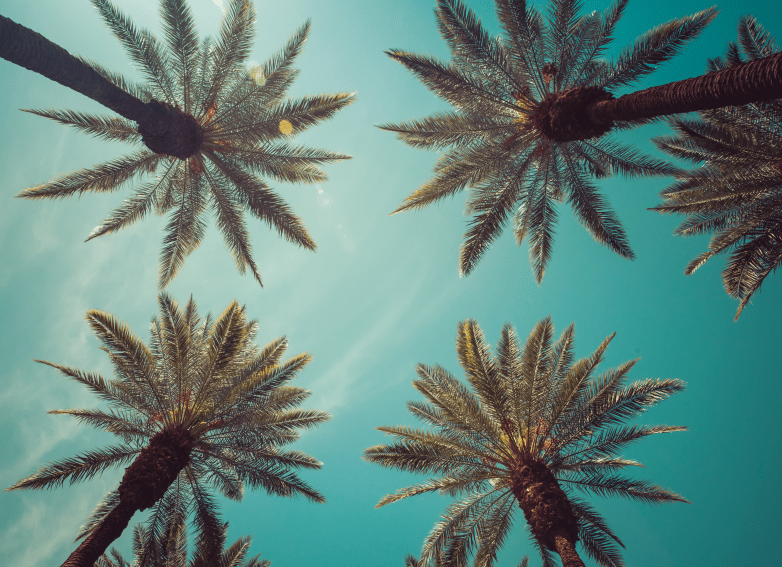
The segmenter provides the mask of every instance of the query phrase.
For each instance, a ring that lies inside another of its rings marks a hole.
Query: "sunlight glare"
[[[293,130],[293,126],[290,121],[284,119],[279,122],[279,129],[282,134],[287,136],[291,134]]]
[[[222,0],[213,0],[214,4],[220,9],[223,14],[224,16],[226,12],[226,9],[223,4]]]

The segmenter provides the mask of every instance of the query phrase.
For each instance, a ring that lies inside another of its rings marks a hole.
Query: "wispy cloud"
[[[13,558],[13,562],[2,562],[17,567],[37,567],[54,563],[61,563],[76,546],[73,541],[81,520],[87,518],[101,497],[103,486],[92,486],[86,495],[82,491],[81,498],[73,498],[73,494],[59,494],[55,497],[48,493],[45,498],[40,494],[23,496],[21,500],[21,513],[16,515],[13,522],[6,525],[0,536],[0,558]]]
[[[378,358],[378,349],[386,347],[382,337],[392,336],[394,327],[398,326],[402,320],[410,318],[410,310],[425,278],[422,273],[403,294],[398,294],[396,300],[389,303],[390,307],[379,317],[373,317],[376,322],[371,328],[364,329],[361,333],[361,338],[333,365],[322,375],[312,383],[313,397],[313,406],[329,411],[351,403],[350,396],[355,383],[365,377],[367,368],[372,366],[371,361]],[[381,297],[386,292],[380,292]]]

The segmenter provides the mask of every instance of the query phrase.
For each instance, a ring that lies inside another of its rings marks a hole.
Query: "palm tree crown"
[[[197,529],[215,538],[220,530],[211,489],[233,500],[241,500],[245,484],[281,496],[301,495],[318,503],[325,499],[290,470],[298,468],[317,469],[322,464],[308,455],[282,448],[298,438],[298,429],[313,427],[331,417],[323,411],[296,409],[310,391],[286,385],[312,359],[306,353],[281,361],[288,344],[284,336],[259,349],[253,342],[259,325],[247,319],[245,309],[233,301],[216,320],[200,318],[192,298],[183,309],[165,293],[159,297],[160,317],[151,322],[151,346],[144,345],[126,326],[102,311],[89,311],[86,317],[114,365],[116,378],[109,381],[95,374],[40,360],[82,384],[110,404],[108,409],[58,409],[49,413],[70,415],[84,423],[119,436],[118,444],[49,464],[7,490],[49,488],[91,479],[109,468],[130,464],[118,489],[108,494],[79,533],[79,538],[87,536],[83,546],[117,523],[120,534],[135,511],[153,508],[145,535],[157,539],[172,515],[193,515]],[[90,566],[108,547],[110,539],[86,565]]]
[[[522,349],[512,327],[505,324],[494,356],[477,323],[469,320],[458,325],[457,354],[471,388],[466,387],[442,367],[418,364],[414,387],[426,397],[429,403],[408,402],[408,410],[435,429],[428,431],[401,426],[377,428],[399,439],[394,443],[365,449],[365,459],[385,466],[420,473],[441,475],[422,484],[410,486],[382,499],[378,507],[418,494],[436,491],[450,495],[467,495],[449,507],[424,543],[421,559],[431,564],[439,550],[446,550],[446,564],[464,565],[476,545],[475,567],[491,566],[511,527],[516,506],[520,506],[546,566],[553,565],[550,551],[557,550],[566,565],[583,565],[572,547],[579,539],[589,555],[603,566],[623,565],[616,543],[622,544],[600,515],[587,502],[573,496],[574,489],[604,496],[621,496],[650,503],[687,500],[646,481],[629,478],[618,471],[640,463],[616,456],[623,447],[650,434],[686,430],[679,426],[621,425],[684,387],[678,379],[644,380],[625,385],[625,378],[636,361],[630,361],[597,377],[593,374],[613,336],[608,337],[590,357],[573,362],[574,326],[570,326],[553,346],[553,325],[548,317],[537,324]]]
[[[558,203],[566,199],[579,220],[594,238],[624,257],[634,258],[621,224],[592,181],[619,173],[630,177],[673,175],[678,169],[603,136],[582,140],[560,141],[553,139],[543,118],[552,102],[568,90],[591,98],[608,96],[607,90],[633,84],[676,54],[685,43],[697,36],[716,15],[714,8],[658,26],[637,39],[632,48],[626,48],[615,62],[601,59],[628,1],[618,0],[605,12],[579,16],[576,0],[554,0],[547,20],[523,0],[496,0],[498,18],[505,32],[503,38],[488,35],[473,12],[459,0],[438,0],[437,14],[439,29],[451,49],[453,60],[446,64],[429,57],[392,49],[388,54],[413,72],[430,89],[455,107],[455,111],[438,114],[421,120],[382,126],[413,146],[434,149],[451,148],[438,160],[433,178],[411,194],[395,212],[420,208],[470,187],[474,188],[464,210],[473,217],[461,248],[460,272],[468,275],[513,213],[514,232],[518,245],[529,236],[530,260],[537,282],[541,282],[551,255]],[[616,122],[618,128],[630,128],[650,121],[643,119]]]
[[[697,119],[676,118],[669,123],[679,135],[660,137],[653,140],[660,149],[673,156],[701,165],[698,169],[679,174],[676,183],[662,192],[663,204],[653,209],[665,213],[679,213],[689,217],[674,233],[684,236],[714,232],[707,251],[695,258],[685,269],[688,276],[716,254],[731,252],[722,276],[727,293],[740,301],[736,319],[769,274],[782,263],[782,118],[782,99],[737,107],[733,106],[700,112]],[[708,61],[708,72],[715,72],[769,56],[780,51],[772,38],[752,16],[740,18],[738,26],[738,45],[730,42],[725,57]]]
[[[95,567],[145,567],[210,567],[214,565],[224,567],[269,567],[272,561],[260,559],[260,555],[247,558],[252,537],[239,538],[226,549],[225,547],[228,524],[224,524],[217,540],[201,537],[197,539],[196,546],[189,560],[186,529],[181,517],[173,513],[159,540],[150,538],[145,527],[138,525],[134,527],[133,540],[134,562],[129,564],[115,548],[109,554],[105,554],[95,563]]]
[[[63,176],[19,193],[23,198],[63,198],[88,192],[110,192],[141,176],[154,173],[154,179],[138,187],[136,192],[94,229],[87,240],[116,231],[139,220],[152,211],[170,215],[160,259],[159,285],[162,289],[174,278],[187,256],[200,245],[206,226],[205,214],[210,208],[241,274],[248,268],[260,284],[261,278],[251,252],[244,211],[269,224],[287,240],[314,251],[315,245],[302,222],[258,174],[268,175],[279,181],[312,183],[327,179],[318,165],[350,157],[323,150],[291,145],[288,138],[327,118],[354,100],[352,93],[326,94],[286,101],[285,93],[298,73],[292,66],[310,31],[309,21],[296,32],[282,51],[262,66],[245,67],[255,33],[255,10],[248,0],[230,0],[216,40],[199,42],[191,12],[183,0],[160,0],[166,42],[160,43],[149,31],[139,30],[108,0],[91,0],[145,77],[146,83],[140,87],[90,61],[83,61],[111,82],[158,109],[161,114],[180,112],[190,127],[175,140],[159,140],[129,120],[114,116],[99,116],[72,111],[29,110],[107,140],[144,144],[137,152],[97,166]]]
[[[433,555],[432,565],[435,567],[459,567],[455,564],[446,562],[445,555],[438,549],[436,549]],[[404,557],[404,567],[425,567],[426,563],[427,562],[421,561],[409,554]],[[525,555],[517,567],[529,567],[529,558]]]

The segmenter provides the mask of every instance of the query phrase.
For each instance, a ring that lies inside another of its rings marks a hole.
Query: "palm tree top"
[[[192,298],[183,308],[167,294],[159,295],[160,318],[152,319],[150,345],[144,344],[128,327],[107,313],[93,310],[86,312],[87,321],[111,359],[116,377],[108,381],[100,375],[41,360],[87,388],[110,406],[106,409],[63,409],[48,412],[72,416],[80,422],[118,436],[118,444],[87,452],[47,465],[5,490],[53,488],[90,479],[110,468],[130,465],[124,477],[137,473],[149,476],[148,484],[154,486],[156,471],[132,471],[141,453],[162,445],[172,453],[170,460],[183,459],[186,464],[158,501],[149,501],[144,507],[153,507],[149,525],[151,537],[159,533],[171,514],[194,515],[197,528],[216,538],[220,528],[211,489],[232,500],[241,500],[246,485],[279,496],[302,496],[314,502],[325,502],[324,497],[297,476],[291,469],[319,469],[323,464],[307,454],[283,448],[299,438],[299,430],[314,427],[331,418],[327,412],[297,408],[311,393],[306,389],[287,385],[312,358],[304,353],[282,360],[288,344],[284,336],[261,348],[254,344],[259,323],[247,320],[246,309],[234,301],[215,320],[209,315],[202,319]],[[80,531],[79,538],[89,535],[119,502],[126,479],[118,490],[109,493]]]
[[[690,275],[714,256],[731,252],[722,276],[726,292],[740,301],[735,317],[736,321],[767,276],[782,264],[782,99],[702,111],[696,119],[676,118],[669,122],[677,135],[654,138],[655,146],[670,155],[690,162],[701,167],[677,174],[677,181],[660,194],[664,203],[652,209],[664,213],[677,213],[688,217],[676,230],[675,234],[683,236],[714,233],[707,250],[698,256],[685,268],[685,274]],[[712,73],[768,57],[780,51],[773,38],[752,16],[743,16],[738,22],[738,43],[730,42],[723,56],[708,61],[707,71]]]
[[[192,567],[208,567],[212,566],[231,567],[269,567],[272,562],[266,559],[260,559],[260,554],[248,558],[252,538],[248,536],[240,538],[226,548],[228,523],[224,524],[216,539],[211,539],[203,534],[196,538],[196,545],[188,560],[187,535],[183,518],[175,513],[171,513],[166,525],[160,534],[156,537],[149,533],[149,528],[137,524],[133,531],[133,544],[134,558],[133,567],[169,567],[173,565]],[[114,547],[108,554],[101,555],[94,567],[132,567]]]
[[[577,0],[554,0],[545,16],[523,0],[496,0],[497,15],[504,33],[495,38],[484,29],[476,15],[460,0],[438,0],[436,12],[439,30],[451,50],[452,61],[445,63],[431,57],[396,49],[386,52],[416,75],[431,90],[455,108],[420,120],[381,126],[412,146],[445,151],[435,166],[434,177],[410,195],[394,213],[423,207],[469,188],[474,188],[465,205],[465,213],[472,216],[460,255],[460,274],[469,274],[512,216],[517,244],[529,238],[531,264],[537,283],[541,282],[551,256],[558,204],[566,200],[590,235],[623,257],[634,258],[622,225],[592,180],[620,174],[630,177],[674,175],[679,169],[604,136],[610,126],[586,139],[556,137],[551,131],[552,104],[571,98],[611,99],[610,91],[636,83],[679,52],[686,43],[696,37],[718,13],[713,7],[688,17],[674,19],[643,34],[615,60],[603,57],[629,0],[617,0],[603,13],[580,14]],[[618,129],[632,128],[651,120],[618,121]]]
[[[206,214],[210,209],[241,274],[249,269],[260,285],[261,278],[255,262],[244,217],[245,210],[277,231],[283,238],[312,251],[316,246],[303,223],[260,176],[269,176],[278,181],[312,183],[327,179],[319,165],[351,157],[347,155],[290,143],[295,135],[330,117],[355,100],[353,93],[324,94],[291,100],[284,97],[298,72],[293,66],[310,32],[309,20],[292,37],[281,52],[260,66],[246,67],[256,31],[254,6],[247,0],[229,0],[216,39],[199,40],[192,14],[184,0],[161,0],[164,40],[160,42],[150,31],[140,30],[108,0],[91,0],[145,78],[140,86],[90,61],[80,60],[113,84],[146,103],[162,124],[177,126],[162,133],[120,117],[96,115],[65,110],[28,110],[103,139],[142,144],[141,150],[98,166],[71,173],[24,191],[18,196],[31,199],[64,198],[89,192],[112,192],[141,177],[153,176],[94,229],[87,240],[115,232],[144,218],[151,212],[170,215],[160,259],[159,279],[161,290],[175,277],[189,254],[199,246],[206,228]]]
[[[521,506],[545,565],[553,565],[551,533],[571,527],[588,554],[602,566],[623,565],[617,545],[623,544],[591,504],[575,496],[578,491],[603,496],[619,496],[648,503],[687,502],[681,495],[626,475],[623,469],[642,465],[619,456],[622,449],[647,435],[687,430],[680,426],[625,425],[652,406],[685,388],[679,379],[642,380],[627,384],[625,379],[637,360],[630,361],[597,376],[596,371],[613,336],[608,336],[592,355],[576,361],[573,355],[574,325],[567,328],[556,343],[550,317],[539,322],[522,347],[512,325],[504,325],[494,354],[476,321],[468,320],[458,324],[457,355],[469,388],[440,366],[418,365],[414,387],[425,396],[427,402],[407,402],[410,412],[432,428],[425,430],[402,426],[376,428],[396,438],[395,442],[365,449],[364,459],[386,467],[437,475],[424,483],[407,487],[381,499],[377,507],[430,491],[462,498],[449,506],[424,543],[421,560],[434,567],[437,554],[444,551],[446,564],[466,565],[468,555],[475,551],[474,566],[493,566],[498,551],[510,532],[516,509]],[[556,524],[547,524],[545,508],[561,507]],[[565,492],[562,500],[550,491]]]

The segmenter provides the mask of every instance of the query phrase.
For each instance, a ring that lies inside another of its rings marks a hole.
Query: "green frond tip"
[[[675,213],[687,217],[673,233],[678,236],[712,234],[707,249],[694,258],[685,268],[684,275],[690,275],[716,255],[726,254],[726,265],[721,275],[726,293],[740,302],[733,320],[741,314],[753,295],[759,291],[764,280],[782,264],[782,199],[779,192],[780,180],[779,156],[782,145],[781,109],[777,101],[726,107],[699,112],[696,119],[673,119],[669,121],[676,134],[655,140],[657,147],[671,156],[689,160],[700,167],[678,174],[676,182],[661,192],[662,203],[653,209],[661,213]],[[779,48],[771,37],[754,18],[744,16],[739,23],[737,42],[729,43],[724,56],[709,61],[708,69],[712,72],[726,70],[739,65],[778,55]]]

